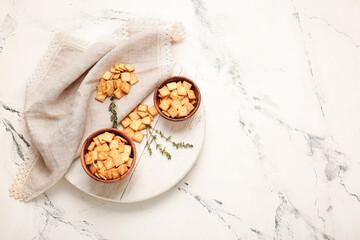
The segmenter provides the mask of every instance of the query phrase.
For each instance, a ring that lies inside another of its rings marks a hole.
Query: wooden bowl
[[[166,79],[160,84],[159,84],[154,93],[154,103],[155,107],[160,115],[161,116],[166,119],[170,121],[177,122],[183,121],[193,116],[198,109],[200,105],[201,101],[201,96],[200,91],[198,87],[195,83],[195,82],[188,78],[181,76],[173,76]],[[160,97],[158,96],[159,92],[158,90],[168,83],[171,82],[175,82],[180,81],[185,81],[193,85],[191,89],[195,91],[194,92],[196,97],[196,103],[194,107],[195,107],[190,113],[190,114],[185,117],[179,118],[172,118],[165,115],[159,107],[160,101]]]
[[[125,178],[133,169],[135,165],[136,159],[136,150],[134,142],[123,132],[117,129],[111,128],[104,128],[106,129],[101,129],[91,134],[85,141],[82,147],[81,152],[81,163],[83,168],[88,175],[95,180],[100,182],[107,183],[112,183],[117,182]],[[87,149],[93,138],[105,132],[110,132],[123,138],[127,140],[130,145],[132,149],[132,153],[133,159],[131,166],[126,173],[118,178],[114,179],[105,180],[97,177],[93,174],[90,171],[87,166],[85,162],[85,155],[88,151]]]

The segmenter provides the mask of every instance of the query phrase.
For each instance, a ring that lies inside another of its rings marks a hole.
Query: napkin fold
[[[130,93],[117,101],[116,108],[119,120],[124,117],[150,93],[165,78],[171,75],[174,64],[171,54],[171,43],[182,39],[182,25],[169,23],[153,19],[130,19],[112,34],[90,45],[63,33],[57,33],[27,84],[26,97],[24,108],[24,116],[31,140],[33,154],[21,165],[15,178],[9,190],[10,196],[24,201],[28,201],[45,191],[59,181],[69,168],[73,160],[79,156],[81,147],[86,138],[93,132],[99,129],[112,126],[108,109],[110,102],[109,97],[102,103],[95,100],[96,88],[103,73],[119,62],[124,63],[131,63],[140,82],[132,86]]]

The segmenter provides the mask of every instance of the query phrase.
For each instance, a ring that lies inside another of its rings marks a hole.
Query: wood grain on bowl
[[[81,150],[81,163],[84,170],[90,177],[99,182],[110,183],[117,182],[127,177],[133,169],[136,161],[136,149],[133,140],[123,132],[117,129],[111,128],[105,128],[92,133],[85,141]],[[102,135],[101,139],[97,138]]]
[[[153,98],[155,107],[158,112],[160,116],[170,121],[177,122],[183,121],[193,116],[198,109],[201,103],[201,96],[200,91],[198,87],[195,82],[190,79],[186,77],[180,76],[173,76],[166,79],[155,89]],[[172,100],[164,100],[159,96],[169,96]],[[187,102],[180,102],[184,99]],[[176,98],[179,96],[179,99]]]

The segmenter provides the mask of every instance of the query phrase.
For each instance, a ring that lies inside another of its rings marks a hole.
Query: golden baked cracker
[[[192,100],[196,99],[196,98],[195,94],[193,90],[188,90],[187,93],[189,99]]]
[[[113,178],[111,170],[115,168],[113,168],[111,169],[106,171],[106,175],[105,175],[107,179],[113,179]]]
[[[114,137],[116,135],[113,133],[107,132],[106,131],[103,135],[102,139],[106,142],[110,143]]]
[[[107,178],[108,177],[104,176],[107,174],[105,173],[104,172],[105,175],[102,174],[100,173],[98,173],[98,176],[105,180],[107,180]]]
[[[181,87],[177,88],[178,95],[181,96],[187,95],[187,92],[185,88],[184,87]]]
[[[127,94],[130,92],[131,85],[126,82],[123,82],[121,88],[121,90]]]
[[[138,115],[142,118],[143,118],[149,115],[149,113],[147,112],[137,112]]]
[[[90,164],[89,167],[90,172],[93,174],[97,171],[96,165],[92,164]]]
[[[92,141],[88,147],[87,149],[88,151],[92,151],[95,147],[95,142]]]
[[[94,161],[98,159],[98,152],[96,151],[92,151],[90,152],[89,152],[91,156]]]
[[[194,105],[196,104],[196,100],[192,100],[194,101],[190,102],[193,106]]]
[[[119,80],[113,80],[114,88],[117,89],[121,88],[122,84],[122,81],[118,79]]]
[[[125,64],[119,63],[118,66],[120,70],[121,71],[125,71],[126,69],[125,68]]]
[[[123,129],[126,134],[131,138],[132,138],[135,132],[134,130],[129,127]],[[126,145],[125,148],[126,150]]]
[[[168,88],[166,87],[168,86],[166,86],[162,87],[162,88],[158,90],[160,94],[161,98],[163,98],[170,95],[170,92]]]
[[[111,169],[113,179],[119,178],[120,176],[120,174],[117,169],[113,168],[114,169]]]
[[[106,95],[105,95],[102,93],[98,92],[95,97],[95,99],[101,102],[104,102],[105,98],[106,100]]]
[[[182,84],[181,81],[178,81],[177,84],[177,88],[182,87],[184,86]]]
[[[115,89],[114,86],[113,81],[107,81],[106,84],[106,93],[109,98],[113,93]]]
[[[158,113],[155,106],[154,105],[148,108],[148,113],[149,111],[150,115],[154,116],[158,114]]]
[[[171,103],[172,102],[166,99],[165,99],[161,101],[159,107],[161,109],[164,111],[167,111],[169,108]]]
[[[126,166],[130,168],[132,164],[133,160],[133,158],[128,158],[130,159],[126,162]]]
[[[152,122],[154,119],[150,113],[149,116]]]
[[[108,170],[114,167],[115,166],[113,161],[114,160],[110,158],[110,159],[104,161],[104,165],[107,170]]]
[[[144,117],[142,120],[142,123],[146,125],[150,125],[151,124],[151,120],[149,116],[146,116],[148,117]]]
[[[123,151],[129,155],[131,154],[132,150],[131,146],[129,145],[125,145],[125,150]]]
[[[172,101],[171,104],[172,107],[176,109],[175,110],[180,107],[182,106],[180,100],[178,99],[176,99]]]
[[[129,153],[128,155],[127,152],[123,152],[125,153],[121,153],[120,156],[121,161],[124,162],[128,161],[129,157]]]
[[[188,110],[188,114],[189,113],[195,108],[191,103],[188,102],[183,105],[186,106]]]
[[[125,129],[127,127],[131,124],[132,120],[128,117],[124,118],[121,122],[121,123]]]
[[[168,112],[164,111],[162,111],[166,116],[170,117],[170,114]]]
[[[113,139],[110,143],[109,145],[110,149],[119,149],[119,141],[117,139]]]
[[[188,115],[188,111],[186,106],[183,106],[178,108],[179,113],[178,116],[180,117],[184,117]]]
[[[98,169],[98,173],[103,174],[101,175],[105,175],[106,167],[105,169],[104,163],[101,168]],[[103,162],[102,161],[102,163],[103,163]]]
[[[125,82],[130,82],[131,78],[131,74],[128,72],[122,72],[121,75],[121,80]]]
[[[117,89],[113,92],[113,93],[117,99],[121,99],[126,93],[124,92],[119,88]]]
[[[102,146],[103,151],[109,151],[110,149],[107,143],[104,143]]]
[[[118,171],[120,175],[124,175],[128,170],[127,166],[124,164],[122,164],[118,169]]]
[[[98,154],[98,160],[101,161],[106,160],[108,157],[105,151],[99,151]]]
[[[130,128],[134,130],[134,131],[138,131],[138,130],[142,123],[141,119],[136,120],[132,121],[131,125],[130,123]]]
[[[85,156],[85,161],[86,165],[88,165],[94,163],[94,159],[93,159],[91,154],[89,153],[88,152]]]
[[[139,127],[138,131],[142,130],[146,128],[146,126],[147,125],[143,124]]]
[[[140,116],[135,112],[133,112],[128,115],[132,121],[134,121],[140,119]]]
[[[188,102],[189,102],[189,98],[187,96],[185,97],[181,100],[181,105],[183,105]]]
[[[112,76],[112,73],[108,71],[107,71],[103,74],[102,78],[106,80],[110,80]]]
[[[176,89],[177,87],[177,86],[176,82],[169,82],[171,83],[167,83],[166,85],[169,91],[172,91]]]
[[[124,138],[123,138],[120,136],[115,136],[115,138],[116,138],[123,142],[124,143],[128,143],[128,141]],[[130,123],[131,123],[131,122],[130,121]],[[130,125],[130,124],[129,123],[129,125]]]
[[[101,146],[101,144],[98,138],[99,137],[94,137],[93,140],[96,145],[97,146]]]
[[[118,74],[114,74],[113,79],[114,80],[119,80],[120,76],[120,73],[116,73]],[[120,72],[120,71],[119,70],[119,72]]]
[[[179,97],[178,92],[177,94],[177,90],[173,90],[172,92],[171,90],[170,98],[174,100],[174,99],[178,99]]]
[[[130,83],[129,81],[130,85],[133,85],[139,81],[136,75],[134,75],[136,74],[132,72],[130,75]]]
[[[125,66],[124,66],[127,71],[132,72],[136,70],[129,64],[125,64]]]
[[[96,164],[98,170],[102,168],[104,164],[103,163],[102,161],[97,161]]]
[[[144,104],[140,104],[137,108],[138,111],[141,112],[147,112],[148,106]]]
[[[172,106],[173,107],[169,108],[167,112],[169,113],[172,118],[174,118],[180,113],[178,112],[176,107]]]
[[[192,86],[193,85],[186,81],[183,81],[183,86],[186,90],[190,90]]]
[[[120,70],[116,70],[113,66],[110,70],[110,72],[114,74],[115,75],[116,74],[120,74]],[[114,76],[113,75],[113,77],[114,77]]]

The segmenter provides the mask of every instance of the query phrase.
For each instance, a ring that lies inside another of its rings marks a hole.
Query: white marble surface
[[[70,0],[58,1],[35,0],[31,1],[2,0],[0,10],[0,102],[1,166],[0,199],[2,207],[0,217],[0,239],[65,239],[70,236],[74,239],[334,239],[360,239],[360,150],[358,146],[360,139],[360,75],[360,30],[360,1],[338,0],[214,1],[195,0],[111,1]],[[177,186],[156,198],[133,204],[119,204],[96,199],[81,192],[63,179],[51,189],[31,202],[25,204],[9,198],[7,190],[19,164],[23,161],[27,148],[27,140],[23,135],[21,110],[24,100],[25,82],[45,49],[54,32],[64,30],[90,40],[111,31],[121,20],[133,15],[182,21],[187,30],[187,39],[173,49],[176,57],[189,73],[196,75],[206,108],[207,124],[203,149],[195,166]]]

